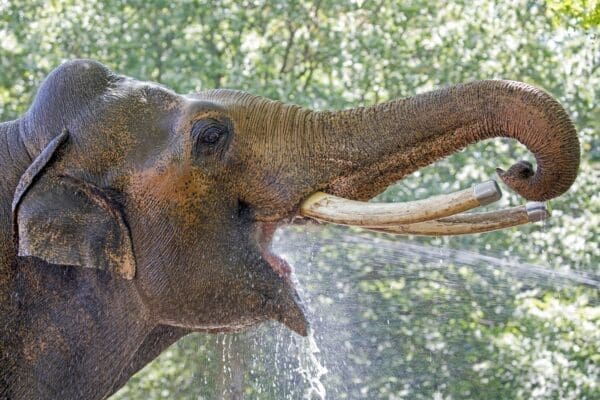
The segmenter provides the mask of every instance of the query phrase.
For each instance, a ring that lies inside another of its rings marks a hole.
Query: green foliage
[[[547,0],[548,13],[551,15],[554,25],[557,26],[570,23],[574,23],[580,26],[584,29],[596,28],[600,27],[600,2],[596,0]]]
[[[95,58],[119,72],[139,78],[158,81],[182,93],[218,87],[235,88],[315,108],[335,108],[372,104],[468,80],[496,78],[520,80],[545,88],[567,108],[577,127],[583,148],[579,179],[568,193],[551,203],[553,217],[549,222],[482,235],[447,238],[409,238],[418,245],[497,254],[499,258],[543,265],[562,273],[600,274],[600,193],[600,63],[599,2],[589,0],[503,1],[481,0],[442,3],[430,0],[309,0],[216,0],[149,1],[135,0],[51,0],[0,1],[0,120],[8,120],[24,113],[42,79],[64,60],[83,57]],[[293,261],[299,271],[312,271],[305,283],[315,318],[326,315],[330,321],[314,322],[329,372],[324,378],[332,398],[490,398],[598,399],[600,327],[598,289],[574,284],[558,287],[541,278],[526,278],[495,267],[493,274],[483,260],[473,265],[460,260],[430,260],[425,257],[390,256],[392,249],[384,246],[387,237],[352,231],[366,241],[344,241],[348,231],[328,229],[310,234],[318,240],[309,259],[305,248],[297,249]],[[132,379],[115,399],[204,398],[234,397],[225,387],[226,375],[241,371],[246,398],[299,398],[305,381],[292,374],[299,366],[288,338],[282,342],[263,338],[260,330],[248,336],[191,336],[179,342]],[[482,142],[416,173],[381,194],[375,201],[413,199],[464,188],[477,181],[493,178],[495,166],[508,167],[515,159],[531,157],[519,144],[505,140]],[[267,356],[255,358],[262,351],[282,361],[281,369],[270,370]],[[506,190],[501,206],[520,204],[521,200]]]
[[[505,380],[509,371],[498,367],[510,365],[510,381],[516,382],[513,399],[529,399],[536,398],[569,399],[596,398],[600,393],[597,381],[600,357],[598,351],[600,340],[600,334],[597,328],[600,321],[600,306],[590,306],[588,296],[584,293],[576,293],[559,298],[555,292],[542,294],[535,291],[524,293],[518,296],[517,307],[514,313],[515,319],[504,329],[493,336],[492,345],[497,358],[497,365],[488,364],[479,366],[480,374],[491,380],[500,377]]]

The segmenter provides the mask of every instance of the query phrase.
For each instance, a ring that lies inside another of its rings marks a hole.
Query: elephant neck
[[[20,120],[0,123],[0,241],[0,317],[8,314],[4,308],[8,307],[14,281],[16,252],[13,240],[12,207],[13,196],[20,177],[30,164],[31,160],[20,137]],[[4,337],[0,329],[0,340]]]
[[[16,186],[21,176],[29,165],[31,161],[19,134],[20,126],[20,120],[0,123],[0,239],[0,311],[3,315],[10,296],[14,273],[14,261],[16,254],[13,239],[12,210],[12,201]]]
[[[31,258],[19,259],[15,289],[11,296],[17,300],[18,318],[11,326],[17,338],[13,343],[1,343],[12,347],[9,358],[11,375],[5,384],[10,398],[104,399],[124,384],[135,371],[136,354],[156,325],[148,319],[144,307],[130,281],[125,281],[102,271],[48,264]]]

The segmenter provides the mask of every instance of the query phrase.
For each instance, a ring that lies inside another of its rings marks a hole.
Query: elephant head
[[[82,60],[65,63],[46,79],[25,119],[21,135],[33,162],[21,180],[12,205],[20,255],[36,256],[51,263],[103,269],[130,282],[157,323],[210,332],[238,330],[269,319],[279,320],[300,334],[306,334],[307,324],[290,276],[290,267],[268,248],[276,224],[297,215],[300,203],[317,190],[354,200],[367,200],[400,178],[474,142],[500,135],[516,139],[533,151],[538,166],[534,172],[530,164],[520,162],[499,175],[508,186],[529,200],[545,200],[564,193],[575,180],[579,162],[579,145],[575,130],[563,108],[547,93],[526,84],[508,81],[477,81],[375,106],[338,111],[315,111],[232,90],[215,90],[184,96],[159,85],[120,76],[95,61]]]

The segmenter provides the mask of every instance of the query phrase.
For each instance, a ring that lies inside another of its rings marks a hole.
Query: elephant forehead
[[[183,105],[183,109],[190,115],[195,115],[209,113],[207,114],[216,113],[221,114],[226,113],[227,109],[222,105],[216,102],[196,97],[197,96],[186,95],[188,96],[181,96],[181,101]]]
[[[170,111],[179,109],[185,101],[184,97],[178,94],[166,87],[156,83],[136,80],[131,78],[125,77],[105,93],[105,98],[109,100],[114,100],[125,99],[133,104],[137,103],[143,105],[151,109]]]

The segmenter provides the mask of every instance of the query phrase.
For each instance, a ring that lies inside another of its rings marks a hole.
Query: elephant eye
[[[210,129],[205,132],[201,137],[201,139],[204,143],[209,144],[213,144],[217,142],[222,135],[222,131],[218,129]]]
[[[204,157],[217,153],[223,153],[226,147],[227,139],[230,135],[231,131],[231,125],[228,120],[222,121],[214,119],[205,119],[197,121],[193,124],[191,133],[193,140],[193,147],[195,155],[198,159]]]
[[[228,131],[228,127],[220,121],[212,120],[202,120],[195,123],[192,128],[192,134],[196,141],[201,144],[210,145],[214,145],[218,143],[222,137],[226,135]]]

